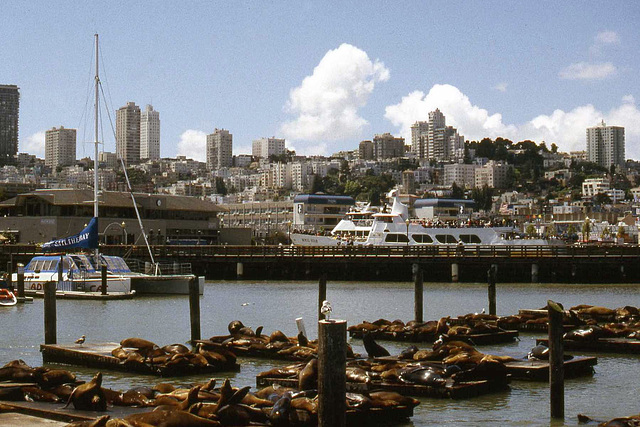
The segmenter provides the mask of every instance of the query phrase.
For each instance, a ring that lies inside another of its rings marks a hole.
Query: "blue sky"
[[[234,154],[249,153],[252,139],[268,136],[284,137],[299,154],[330,154],[341,149],[354,149],[360,141],[383,131],[408,137],[411,122],[427,119],[427,112],[439,107],[467,139],[503,136],[516,140],[553,141],[564,151],[584,149],[585,129],[604,119],[607,123],[626,127],[626,157],[640,159],[640,48],[640,3],[633,1],[603,2],[508,2],[489,1],[441,2],[249,2],[22,2],[4,0],[0,38],[0,84],[16,84],[21,88],[20,151],[43,155],[44,130],[60,125],[78,129],[78,157],[90,156],[93,148],[80,142],[92,140],[91,101],[93,33],[100,33],[103,67],[102,78],[112,111],[132,100],[142,107],[150,102],[161,114],[161,154],[166,157],[181,154],[204,160],[204,136],[217,128],[229,129],[234,137]],[[108,122],[104,120],[105,150],[114,151],[115,143]]]

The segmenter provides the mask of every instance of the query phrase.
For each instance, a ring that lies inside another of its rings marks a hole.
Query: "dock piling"
[[[538,283],[539,279],[539,265],[535,263],[534,262],[531,266],[531,282],[534,283]]]
[[[459,280],[459,264],[457,263],[452,263],[451,266],[451,278],[452,282],[458,282]]]
[[[44,288],[44,314],[45,344],[57,344],[57,331],[56,294],[56,282],[50,281],[45,283]]]
[[[101,266],[101,294],[103,295],[107,295],[107,266],[103,264]]]
[[[551,418],[555,418],[564,419],[564,373],[563,328],[562,321],[564,308],[561,305],[549,300],[547,305],[549,321],[549,373],[550,395],[550,412]]]
[[[414,320],[417,322],[423,322],[423,274],[422,270],[418,264],[412,264],[412,270],[414,281]]]
[[[24,266],[22,263],[18,263],[17,266],[17,299],[19,303],[24,303],[25,301],[24,282]]]
[[[487,272],[488,288],[489,312],[492,315],[496,315],[496,286],[497,268],[497,264],[492,264]]]
[[[237,262],[236,267],[236,275],[237,279],[242,279],[244,274],[243,262]]]
[[[197,340],[201,339],[200,309],[199,298],[199,285],[197,277],[192,277],[189,282],[189,298],[190,316],[191,336],[191,340],[192,344]]]
[[[344,427],[346,423],[346,320],[319,320],[318,325],[318,427]]]
[[[318,320],[324,320],[325,318],[324,314],[322,314],[321,310],[323,303],[326,299],[326,290],[327,274],[323,272],[320,276],[319,280],[318,303]]]
[[[7,284],[10,290],[11,289],[13,288],[12,278],[13,268],[13,263],[12,261],[8,261],[7,264],[6,273],[7,271]]]

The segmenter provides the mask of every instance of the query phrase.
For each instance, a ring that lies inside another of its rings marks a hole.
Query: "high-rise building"
[[[141,115],[140,108],[133,102],[129,102],[124,106],[117,110],[116,119],[116,152],[118,156],[124,160],[126,165],[140,162],[140,119]]]
[[[404,156],[404,138],[397,138],[389,133],[382,134],[375,134],[373,141],[373,157],[377,160],[402,157]]]
[[[464,158],[464,136],[458,134],[458,130],[450,126],[446,126],[446,118],[438,108],[436,110],[429,113],[429,121],[418,121],[411,126],[412,136],[412,145],[411,149],[415,156],[421,159],[426,159],[440,162],[457,161]]]
[[[146,105],[145,110],[140,115],[140,158],[145,159],[156,160],[160,158],[160,123],[159,112],[154,110],[152,105]]]
[[[428,136],[429,128],[429,121],[417,121],[412,125],[411,130],[412,141],[411,150],[417,158],[423,159],[428,158],[427,147]]]
[[[373,148],[373,142],[369,140],[364,140],[359,143],[359,159],[362,160],[372,160],[374,159]]]
[[[252,156],[259,158],[267,158],[272,155],[280,155],[285,153],[285,139],[280,139],[273,137],[269,138],[261,138],[253,141],[252,146]]]
[[[228,130],[216,128],[212,134],[207,135],[206,142],[206,150],[207,168],[211,170],[221,169],[220,168],[233,166],[232,145],[232,134],[230,134]]]
[[[607,126],[603,120],[599,126],[591,127],[586,129],[587,145],[587,157],[589,161],[604,167],[608,168],[613,164],[617,166],[624,166],[625,162],[625,131],[624,127],[618,126]]]
[[[18,151],[19,97],[20,99],[19,88],[15,85],[0,85],[0,166],[13,163],[14,159]]]
[[[59,128],[53,128],[45,132],[45,165],[54,168],[61,166],[70,166],[75,164],[76,160],[76,129],[67,129],[62,126]]]

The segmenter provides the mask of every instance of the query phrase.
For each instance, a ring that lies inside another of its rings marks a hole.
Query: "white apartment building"
[[[608,168],[613,164],[617,166],[624,166],[625,162],[625,132],[624,127],[616,126],[607,126],[603,120],[599,126],[587,128],[586,134],[587,152],[588,160],[601,166]]]
[[[280,155],[285,153],[285,139],[281,139],[273,137],[269,138],[261,138],[253,141],[252,146],[252,156],[259,158],[267,158],[272,155]]]
[[[140,159],[140,119],[141,115],[140,108],[133,102],[129,102],[125,105],[116,111],[116,150],[118,157],[122,158],[127,165],[132,164],[139,163]]]
[[[411,127],[411,152],[418,158],[423,159],[429,157],[426,151],[427,147],[428,134],[429,130],[429,121],[416,121]]]
[[[159,112],[154,110],[152,105],[147,105],[144,111],[140,113],[140,158],[143,159],[156,160],[160,158],[160,123]]]
[[[67,129],[62,126],[59,128],[53,128],[45,132],[45,165],[54,168],[61,166],[70,166],[75,164],[76,160],[76,129]]]
[[[474,164],[469,164],[456,163],[452,164],[444,164],[443,183],[446,186],[452,186],[455,181],[457,186],[465,188],[473,188],[475,185],[475,171],[481,166]]]
[[[475,187],[483,188],[485,184],[490,188],[504,188],[507,183],[507,178],[508,172],[511,166],[503,163],[496,162],[492,160],[483,166],[476,169],[475,174]]]
[[[214,170],[226,167],[233,167],[232,142],[232,134],[230,134],[228,130],[216,128],[212,134],[207,135],[206,140],[206,148],[207,170]]]
[[[310,176],[313,175],[313,169],[312,165],[308,162],[296,162],[291,164],[291,185],[293,190],[301,192],[305,191],[309,186],[310,180]]]
[[[112,169],[117,167],[119,163],[118,158],[116,153],[108,152],[100,152],[98,156],[99,162],[108,168],[112,168]]]
[[[592,198],[596,195],[602,193],[606,193],[610,188],[610,183],[608,179],[604,178],[591,178],[585,180],[582,184],[582,198]]]

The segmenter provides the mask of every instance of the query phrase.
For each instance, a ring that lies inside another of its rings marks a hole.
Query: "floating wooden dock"
[[[549,381],[549,362],[532,359],[505,363],[508,373],[512,379],[518,380],[545,381]],[[593,374],[593,368],[597,363],[597,357],[588,357],[574,356],[573,358],[564,362],[564,372],[565,378],[574,378],[584,376],[588,376]]]
[[[509,386],[507,382],[482,380],[450,384],[440,387],[432,386],[374,381],[367,383],[346,382],[346,388],[348,392],[362,393],[376,391],[394,391],[407,396],[416,396],[438,398],[462,399],[471,398],[490,393],[508,390]],[[298,378],[277,378],[256,376],[256,383],[257,387],[266,387],[275,384],[287,387],[294,388],[298,388]]]
[[[510,330],[492,333],[451,336],[449,340],[457,340],[470,341],[475,345],[491,345],[515,341],[519,335],[519,331]],[[407,342],[434,342],[439,338],[435,335],[427,337],[420,337],[410,333],[386,333],[373,331],[372,336],[376,339],[383,340]],[[364,336],[364,332],[353,330],[349,332],[350,337],[360,339]]]
[[[237,371],[241,367],[236,363],[228,363],[217,366],[208,365],[207,367],[187,366],[176,367],[145,364],[123,364],[120,359],[113,356],[111,352],[120,345],[116,343],[86,343],[82,345],[77,344],[65,345],[41,345],[40,350],[43,356],[43,363],[57,363],[83,366],[100,369],[106,369],[167,377],[197,374],[204,374],[227,371]]]
[[[588,341],[568,340],[567,339],[563,340],[564,349],[585,351],[598,353],[599,352],[608,353],[631,354],[640,354],[640,340],[629,339],[625,338],[600,338],[600,339]],[[537,339],[535,343],[539,344],[548,345],[548,338]]]

